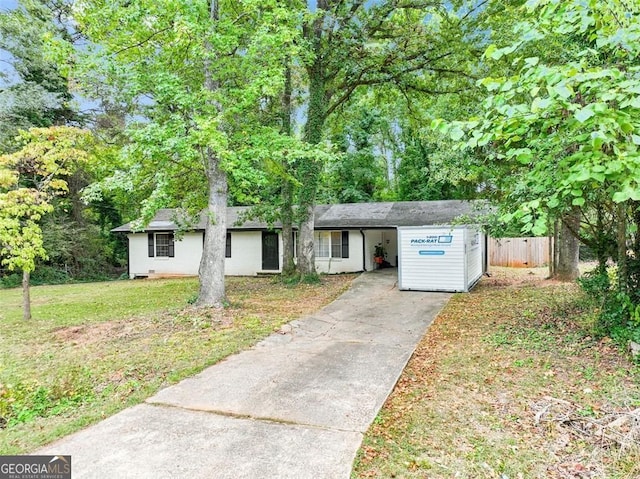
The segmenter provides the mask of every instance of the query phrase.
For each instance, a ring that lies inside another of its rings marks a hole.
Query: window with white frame
[[[318,258],[349,258],[349,231],[318,231],[315,236],[315,256]]]

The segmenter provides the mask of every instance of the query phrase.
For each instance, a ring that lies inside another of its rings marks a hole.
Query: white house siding
[[[136,233],[128,235],[129,243],[129,274],[131,278],[162,275],[197,275],[199,267],[203,244],[201,231],[193,233],[187,233],[178,241],[174,242],[175,257],[148,257],[148,233]]]
[[[225,274],[233,276],[251,276],[262,270],[262,231],[231,231],[231,258],[226,258],[225,267]],[[280,269],[282,265],[282,244],[280,234],[279,237]]]
[[[363,239],[361,233],[357,230],[349,230],[349,258],[321,258],[315,257],[316,269],[318,273],[335,274],[341,273],[363,271],[363,262],[362,251]],[[315,233],[317,238],[318,232]]]
[[[168,275],[197,275],[203,248],[203,232],[186,233],[181,239],[174,242],[175,257],[148,257],[148,236],[146,232],[128,234],[129,244],[129,273],[131,278]],[[262,272],[262,231],[231,231],[231,257],[225,259],[225,274],[231,276],[252,276]],[[359,230],[349,231],[349,258],[316,258],[316,268],[319,273],[332,274],[363,271],[363,238]],[[375,231],[373,237],[369,238],[369,231],[365,232],[367,238],[366,269],[374,269],[373,256],[373,248],[375,244],[389,240],[390,259],[395,260],[395,241],[391,230]],[[283,250],[281,233],[279,236],[279,262],[281,271],[283,261],[282,254]]]
[[[393,266],[397,266],[398,247],[397,240],[397,233],[396,229],[382,229],[378,230],[364,230],[366,240],[365,255],[365,265],[368,272],[378,267],[374,261],[375,246],[380,243],[384,246],[386,253],[386,260]]]

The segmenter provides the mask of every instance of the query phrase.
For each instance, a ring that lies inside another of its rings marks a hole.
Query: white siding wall
[[[385,230],[383,233],[383,246],[385,247],[387,254],[386,260],[393,266],[397,266],[398,252],[397,236],[397,232],[394,228],[394,230]]]
[[[368,272],[376,268],[376,264],[374,262],[373,257],[375,249],[375,245],[382,241],[382,231],[368,230],[365,233],[365,267]]]
[[[174,258],[164,257],[148,257],[148,238],[147,233],[134,233],[128,235],[129,243],[129,269],[130,277],[168,274],[197,275],[203,248],[203,232],[186,233],[180,241],[175,241],[175,254]],[[255,275],[262,270],[262,231],[231,231],[231,257],[225,259],[225,275]],[[316,267],[318,272],[331,274],[362,271],[363,267],[362,246],[362,236],[358,230],[349,232],[349,258],[316,258]],[[373,247],[371,245],[367,268],[373,270]],[[280,270],[282,266],[282,239],[280,234],[279,240]],[[395,253],[391,258],[395,261]],[[391,231],[385,233],[391,236]],[[374,244],[380,242],[379,238]]]
[[[175,241],[175,256],[171,258],[169,257],[148,257],[148,237],[147,233],[136,233],[128,235],[129,241],[129,271],[130,277],[169,274],[197,275],[199,267],[202,250],[202,233],[198,232],[194,233],[186,233],[180,241]]]
[[[399,289],[408,290],[437,291],[466,291],[465,273],[464,228],[444,227],[430,227],[398,228],[399,258]]]
[[[340,273],[362,271],[363,267],[362,248],[362,236],[358,230],[349,230],[349,258],[320,258],[316,257],[316,268],[318,273],[336,274]]]
[[[383,229],[379,230],[365,230],[366,245],[365,252],[365,265],[368,272],[377,268],[377,266],[374,262],[373,258],[375,250],[375,246],[380,243],[384,246],[387,254],[386,259],[392,266],[397,266],[396,259],[398,255],[397,233],[395,229]]]
[[[231,257],[226,259],[225,266],[225,275],[251,276],[262,270],[262,231],[231,231]],[[281,237],[279,247],[280,255],[280,268],[282,265],[282,250]]]

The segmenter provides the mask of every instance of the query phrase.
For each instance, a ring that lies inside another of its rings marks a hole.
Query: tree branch
[[[488,0],[482,0],[482,1],[472,8],[464,15],[461,17],[460,22],[464,22],[470,15],[478,10],[490,1]]]
[[[173,28],[173,23],[171,25],[165,28],[160,30],[153,33],[143,40],[134,44],[125,47],[113,53],[114,57],[128,50],[136,48],[141,46],[147,43],[157,36]]]

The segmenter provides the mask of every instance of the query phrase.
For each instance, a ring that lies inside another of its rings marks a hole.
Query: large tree
[[[304,63],[307,75],[306,90],[308,94],[303,137],[308,143],[317,144],[325,139],[327,119],[345,105],[356,91],[382,85],[395,87],[405,95],[422,94],[432,95],[459,89],[458,79],[469,75],[469,67],[474,56],[474,42],[478,34],[472,27],[486,2],[406,2],[395,0],[368,2],[361,0],[339,1],[319,0],[313,3],[303,23],[303,34],[309,51]],[[313,214],[322,166],[320,161],[309,159],[297,163],[297,178],[304,178],[304,183],[299,192],[299,240],[298,269],[302,276],[315,275],[315,267],[313,242],[314,222]]]
[[[70,6],[65,2],[46,2],[42,0],[21,0],[15,9],[0,12],[0,48],[4,53],[3,68],[0,69],[0,152],[5,152],[17,147],[14,141],[19,129],[27,129],[31,127],[46,127],[54,125],[66,125],[80,122],[80,117],[72,103],[73,99],[68,87],[67,79],[63,76],[54,62],[47,58],[43,36],[47,34],[69,35],[58,19],[64,16]]]
[[[143,205],[143,218],[149,219],[158,207],[181,206],[192,212],[204,210],[207,218],[200,274],[199,305],[220,307],[225,303],[224,262],[228,173],[251,166],[240,162],[242,158],[236,154],[257,125],[261,108],[266,108],[282,89],[285,58],[294,44],[295,29],[290,26],[296,12],[276,0],[247,0],[240,2],[228,0],[191,1],[161,0],[117,1],[89,0],[78,5],[74,15],[80,29],[90,42],[84,53],[66,51],[80,57],[75,74],[87,85],[108,83],[121,93],[118,100],[136,105],[139,122],[131,122],[129,131],[131,143],[124,150],[128,165],[118,177],[134,178],[129,184],[145,183],[153,189]]]
[[[465,167],[466,153],[453,151],[452,142],[433,132],[428,126],[431,120],[444,114],[453,115],[465,113],[476,106],[476,98],[471,89],[447,95],[408,97],[392,87],[382,87],[355,94],[349,105],[341,109],[341,114],[329,118],[327,123],[332,143],[345,153],[340,158],[325,167],[321,200],[333,202],[386,201],[409,201],[451,199],[471,199],[478,196],[483,179],[481,170],[470,171]]]
[[[640,10],[639,4],[621,1],[599,2],[530,0],[520,12],[524,22],[518,26],[518,38],[504,46],[490,45],[484,54],[487,61],[502,62],[507,59],[512,68],[508,75],[487,77],[479,82],[485,90],[482,115],[466,121],[436,124],[464,146],[480,150],[484,161],[496,172],[494,185],[502,191],[503,204],[510,210],[508,217],[517,217],[534,233],[545,232],[556,219],[560,222],[564,257],[559,259],[557,273],[562,279],[573,279],[577,274],[577,237],[591,242],[603,265],[610,255],[619,262],[622,286],[632,280],[627,277],[627,245],[637,226],[631,226],[637,217],[637,203],[640,198],[640,177],[638,148],[640,144],[639,60]],[[612,239],[606,231],[617,231],[618,251],[606,245]],[[560,62],[552,49],[552,45],[563,47],[564,57]],[[586,234],[580,222],[591,227]]]
[[[53,211],[53,197],[69,192],[68,179],[79,166],[87,161],[92,137],[88,131],[66,127],[52,127],[48,128],[34,128],[21,133],[19,143],[22,147],[16,152],[0,156],[0,256],[2,263],[12,270],[20,270],[23,274],[23,319],[31,319],[29,286],[30,274],[35,270],[37,258],[46,258],[46,252],[43,246],[41,222],[44,216]]]

